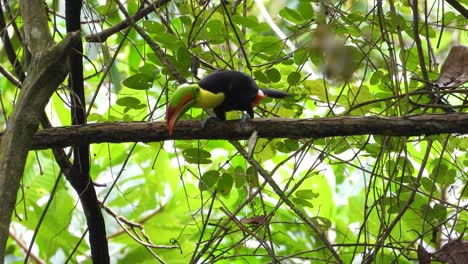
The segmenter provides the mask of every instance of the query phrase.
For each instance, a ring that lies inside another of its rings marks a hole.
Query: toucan
[[[226,70],[214,72],[206,76],[197,83],[179,87],[173,94],[168,104],[166,112],[166,120],[170,136],[177,121],[186,111],[192,107],[197,107],[207,109],[213,109],[217,118],[221,120],[226,120],[226,111],[237,110],[247,112],[248,116],[244,114],[241,119],[242,126],[248,118],[254,118],[254,113],[253,108],[259,104],[261,100],[267,96],[274,98],[283,98],[290,95],[288,93],[277,90],[269,89],[259,89],[254,79],[250,76],[240,71]]]

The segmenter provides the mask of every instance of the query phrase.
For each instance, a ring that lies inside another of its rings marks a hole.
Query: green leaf
[[[212,44],[221,44],[225,42],[226,40],[226,29],[224,24],[221,20],[213,19],[215,20],[210,20],[205,26],[205,31],[203,35],[204,35],[205,39],[209,41]]]
[[[271,68],[266,71],[266,74],[271,82],[278,83],[281,79],[281,75],[279,71],[275,68]]]
[[[295,196],[298,198],[309,200],[315,199],[315,198],[319,197],[319,193],[314,193],[312,189],[302,189],[304,190],[299,190],[295,192]]]
[[[209,158],[211,157],[211,153],[205,150],[197,148],[190,148],[183,150],[183,153],[184,157],[205,158]]]
[[[284,142],[287,148],[292,151],[297,151],[295,150],[299,149],[299,142],[298,140],[290,139],[285,139]]]
[[[258,18],[255,16],[242,16],[236,15],[232,17],[234,24],[246,27],[247,28],[253,28],[257,26],[258,26]]]
[[[302,65],[307,62],[308,58],[309,58],[309,54],[307,50],[305,49],[301,49],[294,53],[294,61],[296,64],[297,65]]]
[[[180,47],[177,51],[178,69],[182,71],[186,71],[191,66],[192,62],[192,56],[188,50],[184,47]]]
[[[285,153],[289,153],[295,151],[299,148],[299,144],[297,140],[290,139],[286,139],[282,141],[276,143],[276,147],[278,151]]]
[[[155,34],[153,37],[156,41],[160,43],[168,46],[176,44],[180,41],[178,37],[173,34],[165,32],[160,32],[162,33]]]
[[[210,152],[197,148],[190,148],[182,150],[182,154],[184,158],[188,163],[197,164],[210,164],[212,161],[209,159],[211,156]]]
[[[160,71],[159,70],[154,64],[150,63],[145,63],[144,65],[139,68],[139,70],[140,72],[145,74],[149,76],[154,76],[154,77],[158,75]]]
[[[250,187],[259,187],[258,174],[257,170],[254,167],[250,166],[252,167],[248,167],[246,172],[247,180],[248,183]]]
[[[126,106],[131,107],[139,105],[141,103],[140,100],[134,97],[132,97],[126,96],[128,97],[124,97],[117,99],[116,104],[122,106]]]
[[[425,190],[429,192],[435,188],[434,184],[435,184],[432,180],[427,177],[423,177],[422,179],[421,177],[421,184],[424,189]]]
[[[228,173],[224,173],[219,180],[217,184],[217,188],[216,189],[220,194],[225,196],[229,194],[232,188],[233,184],[233,179],[232,175]]]
[[[237,188],[244,187],[246,184],[247,180],[247,176],[245,172],[242,167],[238,166],[236,166],[233,171],[233,173],[232,173],[236,189]]]
[[[90,121],[101,121],[105,120],[102,115],[101,115],[97,113],[92,113],[88,116],[87,120]]]
[[[308,201],[305,199],[294,197],[293,196],[292,201],[293,203],[297,205],[302,207],[306,207],[313,208],[313,204]]]
[[[301,76],[302,75],[298,72],[291,72],[288,76],[287,80],[289,85],[292,86],[293,86],[299,83]]]
[[[304,20],[300,13],[297,11],[288,7],[283,7],[285,8],[281,9],[279,13],[281,17],[292,22],[296,24],[299,24],[303,22]]]
[[[315,66],[319,67],[323,67],[324,63],[324,57],[323,50],[319,48],[312,48],[310,49],[309,50],[309,57],[311,61]]]
[[[146,90],[152,87],[153,82],[153,78],[143,73],[137,73],[135,74],[130,76],[123,80],[122,83],[125,86],[131,89],[140,90]]]
[[[330,94],[328,94],[328,100],[326,91],[328,91],[329,87],[327,82],[326,81],[326,80],[321,79],[317,79],[315,80],[306,80],[303,82],[304,88],[305,88],[303,92],[308,92],[305,94],[309,95],[313,95],[316,96],[321,100],[323,101],[330,100]]]
[[[330,229],[332,226],[332,221],[331,223],[330,219],[324,217],[316,216],[311,218],[312,222],[316,224],[320,229],[325,230]]]
[[[143,25],[147,33],[164,33],[166,32],[166,28],[160,23],[153,21],[147,20],[143,22]]]
[[[392,204],[391,204],[387,210],[387,213],[392,214],[399,213],[403,206],[402,203],[394,203]]]
[[[447,213],[447,208],[437,203],[436,203],[433,208],[432,210],[435,218],[440,221],[443,221],[447,219],[448,211]]]
[[[269,36],[256,36],[254,40],[254,42],[251,48],[253,53],[265,53],[265,54],[277,56],[277,54],[281,51],[283,47],[283,43],[276,38],[277,37]]]
[[[383,72],[379,70],[376,71],[372,73],[374,74],[371,75],[370,82],[371,85],[375,85],[379,83],[380,83],[381,80],[383,76]]]
[[[299,1],[298,7],[297,9],[305,21],[306,20],[310,20],[314,18],[314,11],[310,1],[306,1],[300,0],[302,1]]]
[[[257,81],[263,83],[269,83],[270,81],[270,80],[262,71],[258,70],[257,71],[253,71],[255,72],[253,73],[256,80]]]
[[[218,180],[220,175],[219,171],[215,170],[209,170],[203,174],[199,182],[198,187],[200,191],[202,191],[212,189],[212,187],[216,184]]]

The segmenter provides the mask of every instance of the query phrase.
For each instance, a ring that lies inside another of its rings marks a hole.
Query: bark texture
[[[173,139],[248,139],[255,129],[259,137],[266,138],[290,138],[294,139],[307,138],[318,138],[367,134],[391,136],[421,136],[452,133],[461,134],[468,134],[468,114],[456,113],[457,114],[424,115],[401,117],[344,117],[309,119],[255,119],[248,121],[248,125],[245,129],[240,128],[238,120],[209,122],[206,128],[201,127],[202,121],[181,121],[176,125],[172,138],[168,134],[166,124],[162,122],[133,122],[101,123],[64,127],[57,127],[38,131],[33,137],[32,149],[45,149],[55,147],[64,147],[95,143],[150,142],[161,141]],[[0,138],[3,143],[3,135]]]
[[[9,227],[17,196],[20,180],[22,176],[27,155],[32,142],[32,137],[38,128],[40,116],[51,95],[63,81],[68,71],[67,62],[67,55],[73,42],[80,39],[79,33],[71,33],[60,43],[55,46],[47,26],[47,19],[43,5],[43,1],[37,0],[28,1],[20,1],[21,12],[26,39],[28,47],[32,54],[32,59],[28,68],[28,73],[25,79],[16,105],[8,121],[7,126],[0,145],[0,202],[0,256],[4,256]],[[0,257],[0,263],[4,263],[4,258]]]

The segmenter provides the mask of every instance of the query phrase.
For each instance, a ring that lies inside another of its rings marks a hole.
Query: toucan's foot
[[[214,116],[209,116],[203,121],[202,126],[202,128],[206,128],[207,125],[210,120],[213,121],[219,121],[220,119],[218,117]]]
[[[251,119],[249,115],[244,113],[241,117],[240,121],[240,125],[241,129],[244,129],[246,126],[247,120]]]

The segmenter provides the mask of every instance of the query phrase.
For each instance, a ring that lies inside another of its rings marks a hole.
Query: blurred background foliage
[[[466,238],[468,216],[466,212],[467,198],[468,137],[458,135],[421,136],[405,138],[364,135],[318,139],[261,139],[252,150],[254,163],[229,140],[189,140],[146,143],[98,144],[91,146],[91,175],[95,182],[99,198],[107,209],[104,213],[112,263],[187,263],[191,261],[202,263],[264,263],[268,262],[297,263],[337,262],[330,249],[310,226],[283,202],[285,198],[323,232],[343,263],[357,263],[372,259],[378,263],[416,263],[418,244],[433,254],[449,241]],[[430,84],[438,79],[440,66],[454,45],[468,44],[467,19],[442,0],[422,1],[418,4],[420,51],[415,43],[413,10],[407,1],[197,1],[173,0],[168,2],[136,22],[164,52],[172,65],[190,83],[217,69],[241,70],[253,76],[260,87],[280,89],[294,95],[284,100],[270,100],[256,109],[257,117],[309,118],[343,116],[399,116],[452,111],[467,112],[466,86],[440,90]],[[165,107],[168,98],[179,84],[151,46],[131,27],[116,32],[101,42],[89,41],[92,36],[112,27],[126,19],[115,1],[84,1],[82,27],[84,38],[86,105],[89,123],[123,121],[164,121]],[[60,173],[50,150],[30,151],[11,229],[6,259],[7,263],[22,263],[26,254],[21,242],[28,246],[34,234],[33,261],[89,263],[89,246],[83,236],[86,224],[77,196]],[[21,63],[26,64],[22,42],[18,1],[8,0],[3,10],[8,32]],[[54,94],[46,110],[54,126],[69,126],[70,93],[65,87]],[[65,35],[64,1],[46,1],[50,27],[57,42]],[[2,112],[0,120],[3,130],[18,94],[18,87],[0,74]],[[152,1],[122,1],[130,15],[150,6]],[[259,169],[268,173],[281,188],[284,197],[280,197],[259,175]],[[204,119],[207,114],[194,108],[181,119]],[[0,49],[0,65],[14,75],[4,51]],[[229,119],[239,119],[239,113],[228,114]],[[243,148],[248,149],[247,142],[239,141]]]

